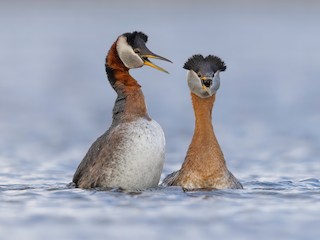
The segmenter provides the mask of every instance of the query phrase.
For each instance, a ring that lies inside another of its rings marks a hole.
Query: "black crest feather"
[[[135,31],[131,33],[124,33],[123,36],[125,36],[127,39],[128,44],[132,46],[134,45],[134,43],[138,37],[139,38],[141,39],[146,43],[148,39],[148,36],[142,32]]]
[[[201,54],[198,54],[194,55],[188,59],[185,63],[183,67],[184,68],[188,70],[195,70],[193,71],[198,72],[199,66],[201,66],[202,63],[203,65],[204,60],[205,60],[203,56]]]
[[[224,71],[226,70],[226,66],[224,62],[219,57],[212,55],[208,55],[208,56],[204,58],[201,54],[196,54],[189,58],[185,63],[183,67],[184,69],[191,70],[198,72],[200,68],[201,65],[205,64],[209,64],[211,65],[213,70],[216,71]]]
[[[219,71],[225,71],[227,67],[226,66],[223,60],[220,58],[216,56],[212,55],[208,55],[205,59],[207,61],[211,63],[216,65]]]

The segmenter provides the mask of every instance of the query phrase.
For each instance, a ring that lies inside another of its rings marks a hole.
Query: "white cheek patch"
[[[199,96],[198,93],[202,90],[202,86],[201,81],[195,72],[191,70],[190,69],[187,73],[187,78],[189,89],[194,93]]]
[[[118,54],[121,60],[127,68],[131,69],[132,68],[138,68],[143,66],[143,60],[134,52],[132,48],[127,42],[126,37],[122,36],[121,35],[117,41],[117,45],[116,46]]]
[[[214,76],[213,81],[212,79],[212,84],[209,90],[209,92],[210,96],[211,96],[216,93],[220,86],[220,77],[219,75],[220,71],[217,71]]]

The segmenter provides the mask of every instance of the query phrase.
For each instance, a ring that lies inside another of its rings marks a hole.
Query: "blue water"
[[[0,1],[0,218],[0,239],[182,239],[318,239],[320,219],[320,147],[320,93],[320,58],[319,3],[315,1],[300,3],[289,1],[269,1],[263,4],[252,1],[228,1],[224,3],[205,1],[198,3],[184,1],[153,3],[149,1],[120,1],[116,3],[73,1],[45,3],[35,0],[21,3]],[[146,67],[130,71],[143,87],[150,115],[163,126],[167,140],[167,156],[162,177],[180,167],[192,136],[194,123],[190,97],[186,82],[186,73],[182,66],[185,60],[195,53],[216,54],[226,62],[228,69],[222,76],[213,115],[213,124],[229,168],[244,185],[244,190],[226,190],[185,192],[177,187],[151,189],[143,192],[101,191],[76,189],[68,186],[76,168],[91,144],[111,124],[111,113],[115,98],[115,94],[107,81],[104,70],[104,58],[109,48],[119,34],[133,30],[142,30],[149,35],[148,47],[155,52],[172,60],[174,64],[158,62],[170,75]]]

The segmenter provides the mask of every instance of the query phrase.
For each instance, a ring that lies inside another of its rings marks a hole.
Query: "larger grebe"
[[[141,32],[133,32],[120,35],[111,48],[106,58],[106,71],[111,85],[118,95],[113,109],[113,119],[112,124],[108,130],[94,142],[90,148],[74,174],[73,181],[77,187],[84,188],[92,188],[96,187],[107,188],[140,189],[144,189],[157,186],[159,182],[163,166],[165,154],[165,139],[163,131],[159,124],[150,118],[147,112],[144,96],[138,83],[129,73],[129,69],[142,67],[144,65],[148,65],[162,71],[167,72],[153,63],[147,58],[154,58],[171,62],[171,61],[153,53],[145,46],[148,36]]]
[[[191,92],[193,107],[195,115],[195,129],[191,143],[181,169],[168,175],[164,180],[162,185],[167,186],[181,186],[188,189],[203,188],[225,189],[227,188],[238,189],[243,188],[241,184],[232,174],[228,169],[221,149],[215,135],[211,120],[212,110],[215,99],[216,93],[220,85],[220,80],[219,75],[221,71],[225,71],[226,67],[223,61],[218,57],[210,55],[204,58],[202,55],[194,55],[185,63],[184,68],[188,70],[187,79],[189,88]]]

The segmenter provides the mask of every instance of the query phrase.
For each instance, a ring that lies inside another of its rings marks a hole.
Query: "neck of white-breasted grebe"
[[[135,120],[139,118],[145,118],[150,120],[150,117],[148,115],[146,106],[144,96],[141,90],[141,87],[138,83],[129,73],[129,69],[125,67],[120,59],[117,54],[116,48],[116,44],[113,44],[107,56],[106,63],[106,70],[108,77],[109,81],[111,85],[117,93],[117,98],[113,110],[113,125],[121,121],[131,121]]]

